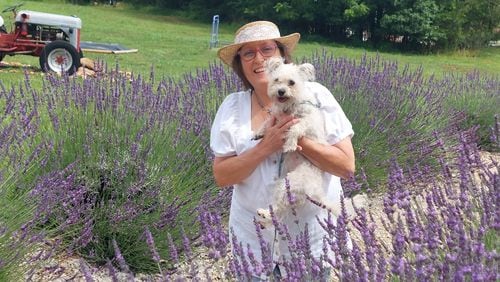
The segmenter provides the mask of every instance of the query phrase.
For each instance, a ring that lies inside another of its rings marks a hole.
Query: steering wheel
[[[2,13],[9,12],[13,12],[15,11],[20,7],[24,5],[24,3],[19,3],[8,7],[3,10],[2,9]]]

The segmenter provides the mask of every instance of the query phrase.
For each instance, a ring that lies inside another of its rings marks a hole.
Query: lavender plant
[[[386,194],[382,195],[383,210],[375,206],[359,209],[352,219],[344,212],[337,218],[332,217],[322,220],[322,225],[330,234],[324,238],[325,255],[319,258],[310,257],[307,229],[295,238],[291,237],[286,227],[273,220],[274,226],[279,234],[287,239],[289,248],[293,251],[291,257],[281,262],[281,267],[287,271],[287,281],[324,281],[323,274],[328,266],[337,280],[359,281],[498,281],[499,258],[497,253],[498,221],[499,167],[498,160],[491,162],[482,160],[476,145],[463,136],[474,132],[462,132],[458,137],[460,141],[456,157],[449,162],[442,157],[440,166],[441,172],[437,175],[425,169],[409,172],[394,161],[387,181],[390,186]],[[224,276],[229,280],[242,277],[258,276],[262,273],[270,274],[273,260],[264,255],[262,261],[256,261],[253,255],[238,239],[236,234],[231,234],[233,245],[233,256],[225,266],[231,271]],[[268,253],[272,242],[263,241],[260,246],[264,254]],[[450,149],[437,137],[440,148],[445,153]],[[332,250],[335,254],[332,259],[326,255],[327,250]],[[416,185],[423,185],[427,189],[417,189]],[[255,228],[258,235],[260,228]],[[202,234],[208,238],[212,235]]]
[[[453,74],[449,74],[440,82],[446,89],[447,94],[444,105],[445,107],[457,110],[464,113],[464,118],[460,126],[465,129],[474,126],[479,125],[478,134],[479,139],[478,144],[483,150],[494,151],[498,152],[498,148],[490,139],[490,126],[495,122],[494,117],[500,114],[498,107],[500,103],[500,85],[498,76],[488,76],[480,74],[477,70],[466,75],[457,77]]]
[[[226,279],[272,273],[273,257],[265,254],[261,262],[222,225],[232,191],[216,189],[211,176],[211,154],[208,137],[212,118],[225,95],[242,87],[237,77],[225,71],[221,64],[212,64],[206,69],[199,69],[175,81],[167,77],[157,78],[153,69],[148,78],[141,75],[124,76],[118,69],[106,69],[97,78],[87,79],[47,76],[40,91],[31,87],[28,78],[15,89],[0,88],[0,197],[0,203],[15,207],[0,217],[0,275],[24,259],[22,255],[13,260],[2,250],[23,225],[36,235],[38,230],[59,241],[46,241],[59,250],[78,254],[90,262],[106,265],[116,280],[115,270],[126,271],[131,278],[135,272],[160,272],[165,280],[210,276],[206,267],[196,265],[197,245],[207,249],[210,265],[224,265]],[[316,64],[318,80],[330,88],[353,124],[356,134],[354,140],[359,172],[353,180],[343,182],[347,192],[362,189],[384,193],[384,216],[378,216],[370,210],[360,210],[354,219],[345,215],[325,219],[321,224],[330,234],[324,238],[324,255],[317,259],[309,254],[307,230],[295,238],[290,235],[287,228],[275,220],[275,228],[288,244],[294,259],[282,264],[291,279],[324,279],[328,269],[342,280],[418,279],[422,280],[494,278],[493,270],[498,266],[498,258],[493,248],[498,227],[496,196],[498,192],[498,163],[494,163],[496,172],[478,160],[473,131],[465,131],[464,118],[455,106],[446,106],[451,89],[465,89],[471,93],[486,93],[484,102],[495,103],[498,80],[473,76],[474,83],[451,77],[441,80],[423,77],[421,71],[412,72],[379,58],[364,58],[358,63],[324,53],[305,59]],[[262,253],[271,254],[272,242],[261,241]],[[348,234],[360,233],[362,240],[350,240]],[[228,255],[229,241],[236,246],[233,255]],[[20,218],[12,215],[20,212],[28,216]],[[187,262],[191,266],[185,270],[179,266]],[[498,129],[494,135],[491,140],[498,140]],[[44,258],[50,255],[49,251],[38,257]],[[457,246],[466,246],[467,253]],[[82,271],[88,270],[83,262]]]
[[[37,250],[37,246],[44,242],[45,238],[42,232],[37,232],[29,227],[29,222],[32,217],[33,206],[24,206],[25,193],[19,191],[18,183],[15,175],[4,175],[5,179],[0,184],[0,205],[2,209],[0,216],[0,280],[5,281],[9,281],[16,280],[17,278],[30,270],[25,262],[26,260],[34,265],[37,265],[38,258],[49,254],[41,250]]]
[[[33,94],[25,91],[25,86],[29,86],[29,80],[20,83],[18,90],[14,88],[7,89],[0,83],[0,127],[0,206],[2,211],[0,215],[0,280],[12,281],[27,273],[28,278],[32,273],[29,266],[37,266],[39,260],[51,257],[52,252],[52,242],[48,241],[43,230],[32,229],[35,206],[27,203],[26,199],[31,191],[31,185],[46,163],[46,154],[44,153],[45,143],[35,141],[30,138],[38,129],[39,125],[37,104],[25,99]],[[39,247],[43,245],[48,247],[44,249]]]
[[[48,120],[44,120],[45,134],[51,134],[54,150],[50,162],[53,166],[54,172],[41,177],[32,193],[38,205],[37,215],[41,223],[66,235],[68,251],[76,251],[89,260],[104,264],[106,260],[113,257],[112,239],[116,241],[132,270],[154,271],[158,262],[150,259],[148,246],[144,241],[144,226],[150,226],[149,236],[158,236],[157,242],[166,242],[166,232],[179,236],[175,230],[184,222],[189,225],[195,218],[189,219],[191,212],[202,195],[213,186],[211,182],[206,129],[210,126],[209,114],[198,92],[201,85],[197,79],[186,78],[187,85],[162,80],[154,90],[153,75],[148,82],[140,77],[133,77],[130,83],[126,78],[117,75],[109,78],[82,81],[69,78],[50,78],[43,90],[45,95],[41,103],[47,105]]]
[[[454,133],[479,124],[484,128],[489,129],[499,101],[499,80],[492,77],[484,77],[477,73],[466,76],[449,76],[439,81],[433,77],[424,77],[422,68],[411,72],[407,66],[399,66],[397,62],[384,61],[379,57],[363,57],[360,61],[356,61],[334,56],[330,53],[315,53],[311,58],[304,59],[313,63],[317,69],[317,80],[329,88],[342,106],[353,125],[356,136],[353,140],[357,159],[357,167],[362,169],[369,177],[373,189],[377,189],[376,181],[384,178],[393,159],[403,164],[418,166],[424,164],[436,166],[439,153],[438,146],[433,137],[433,132],[439,132],[448,145],[459,144]],[[480,133],[481,139],[488,138],[490,134]],[[452,102],[457,100],[462,101],[460,106]],[[481,118],[475,118],[471,113],[476,113]]]
[[[45,229],[63,239],[62,246],[69,253],[78,253],[89,261],[104,264],[114,257],[113,239],[120,248],[132,270],[157,271],[157,261],[151,260],[147,243],[144,239],[144,227],[149,226],[149,236],[155,236],[160,249],[167,246],[167,234],[171,234],[176,242],[184,236],[193,236],[194,209],[201,197],[215,188],[211,181],[210,154],[208,147],[208,130],[212,113],[206,110],[218,100],[206,95],[207,103],[201,102],[201,88],[208,85],[206,79],[216,82],[220,79],[207,78],[208,71],[199,71],[199,77],[186,75],[184,82],[175,82],[166,78],[155,84],[153,72],[148,81],[140,76],[127,78],[116,69],[107,72],[105,76],[92,80],[83,80],[67,77],[47,77],[40,93],[29,86],[29,80],[18,89],[4,90],[1,97],[5,110],[2,119],[2,161],[8,169],[1,173],[7,176],[11,170],[17,173],[30,189],[29,199],[21,199],[35,210],[29,226],[32,230]],[[22,174],[20,160],[32,165],[40,163],[30,162],[39,154],[47,155],[31,179]],[[186,225],[186,234],[179,232],[181,225]]]

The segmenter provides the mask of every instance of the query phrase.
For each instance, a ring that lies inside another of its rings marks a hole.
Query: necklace
[[[261,110],[266,112],[269,115],[271,115],[271,109],[269,108],[265,108],[263,104],[257,94],[256,95],[252,89],[252,92],[251,93],[256,97],[256,101],[259,106],[260,106]]]

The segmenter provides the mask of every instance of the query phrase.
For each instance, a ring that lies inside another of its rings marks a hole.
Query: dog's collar
[[[321,103],[318,101],[316,104],[308,100],[306,100],[299,103],[297,104],[300,105],[310,105],[316,108],[321,108]],[[290,114],[293,107],[291,106],[281,111],[286,114]]]

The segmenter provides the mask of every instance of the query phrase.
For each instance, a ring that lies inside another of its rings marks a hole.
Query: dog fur
[[[322,183],[322,171],[314,165],[310,161],[297,151],[298,147],[297,143],[299,138],[306,137],[322,144],[327,144],[323,117],[320,112],[318,103],[312,93],[308,93],[305,88],[305,81],[315,81],[315,75],[314,66],[308,63],[299,65],[291,64],[285,64],[281,58],[270,58],[266,64],[266,70],[268,77],[268,95],[273,101],[272,115],[276,116],[278,120],[283,115],[292,115],[300,120],[287,131],[283,152],[280,178],[275,182],[272,209],[277,219],[281,219],[288,213],[298,207],[305,205],[309,196],[316,204],[328,209],[336,216],[340,213],[340,205],[334,205],[327,203],[324,189]],[[270,209],[258,209],[259,221],[263,227],[271,226],[272,222]],[[255,138],[262,137],[270,122],[268,120],[257,133]]]

